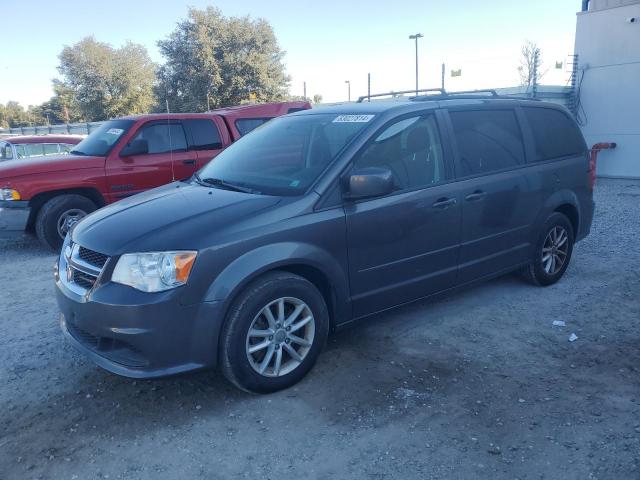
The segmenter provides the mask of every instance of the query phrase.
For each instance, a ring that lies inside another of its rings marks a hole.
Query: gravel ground
[[[268,396],[251,396],[235,390],[213,371],[162,380],[136,381],[111,375],[86,360],[64,341],[58,326],[58,314],[52,291],[52,265],[55,258],[30,238],[0,242],[0,313],[0,479],[46,478],[57,479],[124,478],[128,479],[333,478],[640,479],[640,363],[638,323],[640,316],[640,182],[600,181],[597,187],[597,211],[591,235],[576,247],[571,265],[562,281],[549,288],[534,288],[509,275],[434,303],[417,303],[365,321],[333,336],[314,370],[298,387]],[[566,327],[551,326],[553,319],[566,321]],[[579,338],[569,343],[571,332]]]

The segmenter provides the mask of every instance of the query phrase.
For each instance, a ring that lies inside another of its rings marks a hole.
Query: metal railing
[[[74,123],[54,125],[16,127],[0,130],[0,133],[5,134],[34,135],[55,134],[67,134],[86,135],[97,129],[97,128],[105,122],[84,122],[80,123]]]

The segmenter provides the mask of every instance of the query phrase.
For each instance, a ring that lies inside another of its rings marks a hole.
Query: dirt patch
[[[564,280],[550,288],[533,288],[510,275],[436,302],[420,302],[364,321],[333,336],[314,371],[296,388],[268,396],[250,396],[237,391],[213,371],[154,381],[133,381],[108,374],[75,352],[61,336],[53,293],[52,266],[55,259],[30,238],[0,242],[0,322],[0,479],[47,478],[55,479],[124,478],[128,479],[221,478],[418,478],[623,479],[640,478],[640,363],[638,323],[640,316],[640,219],[636,194],[640,183],[608,181],[598,184],[596,216],[591,236],[578,245]],[[553,320],[564,320],[565,327],[552,326]],[[569,343],[572,332],[579,339]]]

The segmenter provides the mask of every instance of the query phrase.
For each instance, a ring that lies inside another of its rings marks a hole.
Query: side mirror
[[[148,141],[144,139],[140,139],[132,141],[128,144],[121,150],[120,155],[121,157],[125,157],[137,155],[147,154],[149,149],[148,146]]]
[[[352,172],[348,179],[347,191],[345,196],[349,199],[357,199],[383,196],[391,193],[394,189],[394,181],[392,172],[388,168],[372,167],[368,167]]]

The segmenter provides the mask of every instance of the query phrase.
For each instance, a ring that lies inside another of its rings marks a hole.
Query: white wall
[[[594,0],[589,12],[578,12],[575,51],[579,61],[578,83],[583,70],[584,74],[579,97],[585,114],[580,116],[585,122],[582,128],[589,145],[598,142],[617,142],[616,150],[603,152],[598,156],[598,176],[629,177],[640,177],[640,0],[631,1]],[[634,24],[626,21],[631,17],[637,18]]]

